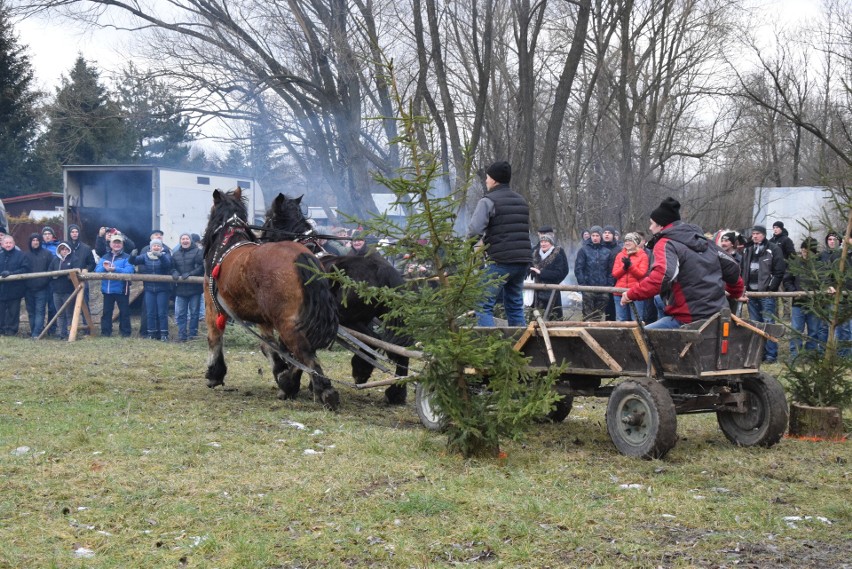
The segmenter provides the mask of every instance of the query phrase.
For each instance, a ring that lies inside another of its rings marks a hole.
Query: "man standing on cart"
[[[682,222],[680,218],[680,203],[669,196],[650,215],[650,231],[655,235],[649,244],[653,244],[653,265],[650,273],[641,281],[627,290],[621,297],[621,304],[625,305],[635,300],[647,300],[660,293],[665,303],[665,315],[646,327],[657,329],[673,329],[692,322],[708,318],[728,306],[726,292],[737,299],[743,296],[744,287],[738,263],[713,243],[704,237],[704,232],[700,227]]]
[[[511,166],[507,161],[497,161],[487,168],[485,181],[487,193],[477,204],[468,227],[468,237],[481,236],[482,241],[488,248],[486,254],[491,262],[487,269],[495,282],[483,303],[477,310],[478,325],[483,326],[494,326],[493,312],[499,292],[503,292],[503,302],[509,326],[526,326],[523,305],[523,283],[532,261],[528,204],[525,198],[510,188]],[[500,277],[506,278],[503,282],[496,281]]]

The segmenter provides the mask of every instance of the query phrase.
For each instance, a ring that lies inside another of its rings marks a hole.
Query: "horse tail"
[[[322,276],[323,270],[315,256],[307,253],[301,253],[296,261],[300,279],[303,285],[304,297],[299,317],[298,329],[304,333],[309,342],[311,349],[315,350],[327,347],[335,340],[338,328],[338,317],[336,305],[336,300],[331,291],[328,279]]]

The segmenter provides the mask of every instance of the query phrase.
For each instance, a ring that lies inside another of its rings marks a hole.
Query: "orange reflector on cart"
[[[724,322],[722,328],[722,333],[723,337],[725,337],[729,336],[729,329],[730,323],[728,322]]]

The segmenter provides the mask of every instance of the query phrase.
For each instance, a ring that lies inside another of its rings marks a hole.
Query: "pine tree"
[[[98,70],[87,62],[81,55],[77,59],[68,77],[62,77],[53,102],[47,106],[48,125],[46,134],[39,140],[38,154],[45,166],[45,185],[61,186],[61,166],[67,164],[113,164],[134,162],[133,152],[134,144],[133,133],[117,102],[111,98],[107,89],[101,84]]]
[[[33,179],[31,174],[32,162],[31,157],[38,118],[36,106],[41,95],[33,87],[33,72],[25,47],[20,46],[5,8],[0,4],[0,195],[18,195],[33,192]]]
[[[192,140],[189,119],[180,112],[180,100],[171,93],[166,85],[140,71],[131,63],[123,72],[117,88],[119,103],[124,114],[134,142],[133,154],[136,161],[147,164],[154,164],[166,166],[181,166],[189,160],[189,144]]]

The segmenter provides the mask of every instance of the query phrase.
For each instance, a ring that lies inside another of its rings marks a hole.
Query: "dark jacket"
[[[819,267],[821,263],[818,259],[813,260],[811,259],[806,260],[799,256],[795,256],[789,261],[788,270],[782,280],[782,287],[785,292],[808,291],[816,291],[820,290]],[[806,298],[801,297],[792,299],[792,305],[804,308],[810,306],[813,301]]]
[[[33,233],[30,237],[29,244],[29,252],[25,254],[29,258],[31,272],[35,273],[46,272],[50,270],[51,263],[53,256],[43,245],[41,235],[37,233]],[[38,292],[44,290],[50,283],[51,277],[40,277],[27,280],[27,287],[30,292]],[[32,248],[32,239],[38,239],[40,245],[35,249]]]
[[[502,264],[529,264],[532,259],[529,218],[529,207],[524,197],[512,190],[508,184],[499,184],[489,191],[478,203],[472,217],[468,232],[469,237],[480,235],[487,246],[487,255],[492,261]]]
[[[588,286],[611,286],[614,282],[611,272],[612,250],[602,243],[595,244],[590,242],[583,246],[578,253],[575,260],[575,275],[579,285]]]
[[[153,258],[149,255],[150,251],[131,258],[130,263],[145,269],[138,271],[141,273],[155,275],[171,275],[172,271],[172,262],[171,255],[164,249],[159,256]],[[144,288],[146,292],[162,292],[171,290],[171,283],[165,282],[144,282]]]
[[[179,279],[175,287],[175,294],[178,296],[191,296],[203,293],[203,285],[199,284],[187,283],[184,279],[191,276],[200,276],[204,275],[203,256],[202,250],[193,245],[186,249],[180,247],[176,248],[172,256],[172,276]]]
[[[0,248],[0,275],[8,272],[8,276],[23,274],[31,272],[30,267],[30,261],[26,254],[17,248],[14,248],[10,251]],[[0,276],[0,301],[18,300],[25,296],[27,285],[27,280],[6,281]]]
[[[72,251],[63,259],[57,255],[52,256],[50,270],[53,271],[78,268],[79,261],[76,257],[76,253]],[[51,287],[54,294],[71,294],[74,290],[74,285],[68,275],[61,275],[52,278]]]
[[[569,272],[569,265],[565,251],[561,247],[553,246],[552,251],[543,261],[541,258],[541,249],[537,247],[534,253],[532,266],[540,270],[539,274],[531,273],[535,282],[543,284],[561,284]],[[536,290],[534,296],[536,300],[535,306],[545,306],[549,300],[551,295],[551,290],[540,291]],[[558,292],[554,297],[554,306],[561,306],[561,296]]]
[[[738,264],[716,245],[705,238],[701,227],[677,221],[666,227],[655,236],[653,250],[654,264],[648,276],[627,291],[630,300],[647,300],[660,293],[665,302],[665,313],[684,324],[710,317],[728,306],[725,293],[729,292],[732,298],[740,298],[743,292],[743,285]]]
[[[786,229],[782,228],[779,235],[774,235],[768,240],[780,248],[784,259],[787,260],[791,258],[796,252],[796,248],[794,243],[789,237],[788,231]]]
[[[75,268],[84,269],[91,272],[95,270],[96,262],[91,247],[81,241],[80,239],[74,240],[68,240],[66,242],[71,249],[74,256],[75,265],[70,268]]]
[[[744,249],[740,263],[741,267],[741,274],[747,290],[761,292],[778,292],[786,269],[786,265],[781,248],[767,240],[760,245],[753,243]],[[757,276],[756,282],[750,282],[753,268],[751,264],[756,264]]]

